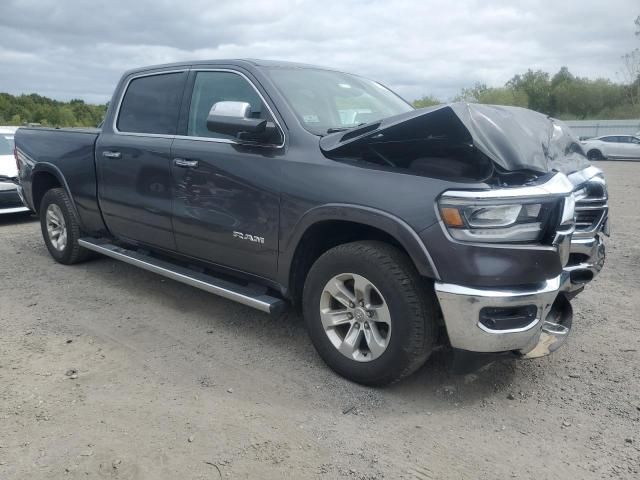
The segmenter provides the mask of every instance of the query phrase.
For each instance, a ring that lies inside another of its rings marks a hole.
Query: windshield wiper
[[[328,134],[346,131],[365,125],[365,122],[349,127],[332,127],[327,129],[326,133]]]

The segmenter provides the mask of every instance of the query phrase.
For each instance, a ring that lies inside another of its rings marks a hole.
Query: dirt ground
[[[276,318],[104,257],[72,268],[54,263],[44,247],[37,222],[27,216],[0,219],[0,479],[53,479],[116,478],[123,479],[312,478],[501,479],[510,478],[563,479],[640,478],[640,222],[640,163],[601,162],[610,184],[613,235],[608,244],[608,262],[603,272],[574,303],[574,326],[569,343],[553,355],[539,360],[497,362],[472,375],[453,375],[451,354],[439,351],[418,373],[390,389],[365,388],[342,379],[325,367],[311,346],[300,318],[292,314]]]

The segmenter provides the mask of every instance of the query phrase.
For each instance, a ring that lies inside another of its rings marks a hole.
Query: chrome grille
[[[574,236],[592,236],[600,230],[606,220],[608,212],[608,195],[605,181],[602,177],[597,176],[580,185],[575,191],[576,203],[575,211],[576,213],[576,227]]]

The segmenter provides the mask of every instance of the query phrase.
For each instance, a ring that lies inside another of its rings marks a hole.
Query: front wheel
[[[304,316],[312,342],[323,360],[335,371],[348,379],[367,385],[386,385],[409,375],[423,365],[433,349],[436,336],[436,301],[432,290],[419,275],[408,257],[397,248],[381,242],[367,241],[340,245],[323,254],[313,265],[306,279],[303,297]]]
[[[593,149],[595,150],[590,150],[587,154],[587,158],[592,161],[604,160],[604,157],[600,150],[597,150]]]
[[[70,200],[64,188],[55,188],[46,192],[42,199],[39,211],[42,234],[49,253],[57,262],[65,264],[73,264],[86,260],[90,255],[90,251],[79,246],[78,240],[81,236],[81,230]]]

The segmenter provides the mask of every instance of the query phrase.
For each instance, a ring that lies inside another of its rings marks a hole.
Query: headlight
[[[461,241],[499,243],[532,243],[542,241],[548,225],[559,222],[558,214],[561,210],[561,199],[553,198],[549,200],[520,200],[512,198],[504,201],[493,199],[484,200],[460,198],[454,198],[445,196],[439,200],[439,209],[441,218],[449,233],[454,239]]]

